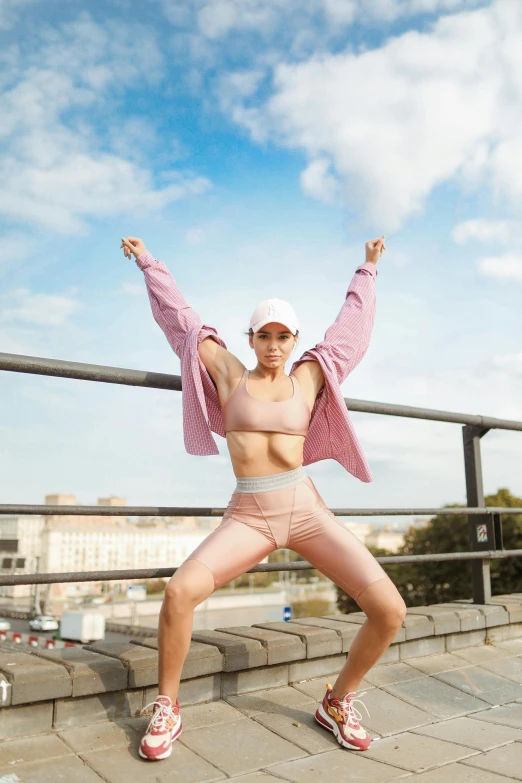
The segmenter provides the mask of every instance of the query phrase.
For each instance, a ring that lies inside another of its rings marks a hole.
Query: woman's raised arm
[[[214,328],[203,324],[200,317],[184,298],[167,266],[163,262],[157,261],[147,249],[143,241],[135,237],[122,238],[122,247],[127,258],[135,257],[138,267],[143,271],[153,315],[175,353],[181,358],[187,333],[195,328],[200,327],[198,335],[198,353],[213,381],[218,385],[220,379],[227,376],[230,370],[237,371],[237,365],[242,365],[236,357],[229,352]]]

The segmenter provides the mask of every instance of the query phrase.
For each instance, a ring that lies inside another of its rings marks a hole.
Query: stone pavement
[[[148,722],[147,717],[98,722],[5,741],[0,744],[0,783],[123,783],[171,783],[208,783],[232,778],[237,783],[260,783],[283,780],[304,783],[358,781],[377,783],[408,778],[417,783],[499,783],[522,779],[522,638],[409,659],[405,662],[379,664],[369,671],[358,692],[370,714],[356,704],[374,741],[365,753],[341,749],[334,737],[312,719],[328,678],[323,677],[182,708],[183,731],[169,759],[157,763],[141,760],[137,753],[139,739]]]

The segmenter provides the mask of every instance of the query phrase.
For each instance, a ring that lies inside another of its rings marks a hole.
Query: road
[[[12,632],[16,632],[29,633],[48,638],[53,638],[53,632],[32,631],[29,627],[28,620],[24,620],[11,618],[7,618],[11,625],[11,630],[7,632],[9,639],[9,634]],[[107,631],[105,635],[105,641],[116,642],[129,641],[135,637],[129,634],[123,634]],[[152,630],[150,635],[153,635]]]

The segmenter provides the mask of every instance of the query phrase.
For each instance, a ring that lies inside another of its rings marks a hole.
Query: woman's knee
[[[369,586],[361,595],[358,600],[360,606],[370,619],[378,622],[392,629],[400,627],[406,615],[407,608],[403,599],[399,592],[391,580],[386,580],[382,579]]]
[[[184,611],[192,609],[208,597],[214,591],[214,580],[212,574],[206,566],[196,561],[186,561],[171,578],[167,584],[164,597],[164,604],[167,609],[174,609],[178,611]]]

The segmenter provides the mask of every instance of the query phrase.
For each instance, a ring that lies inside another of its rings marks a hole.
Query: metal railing
[[[344,398],[348,409],[352,411],[462,424],[467,500],[467,507],[380,509],[331,509],[336,516],[369,516],[467,514],[470,551],[421,555],[376,557],[380,564],[412,563],[454,560],[470,560],[472,568],[472,600],[476,603],[487,603],[491,597],[490,563],[492,559],[522,556],[522,550],[504,550],[502,540],[502,514],[522,514],[522,508],[485,507],[481,462],[480,440],[491,428],[522,432],[522,422],[483,416]],[[181,377],[173,375],[13,354],[0,353],[0,370],[108,383],[181,391]],[[0,506],[0,515],[31,515],[166,516],[222,516],[226,509],[206,507],[178,507],[26,505],[4,505]],[[167,577],[175,572],[175,568],[144,569],[15,575],[0,576],[0,586],[91,581],[107,581]],[[309,569],[314,567],[306,561],[258,564],[247,573]]]

